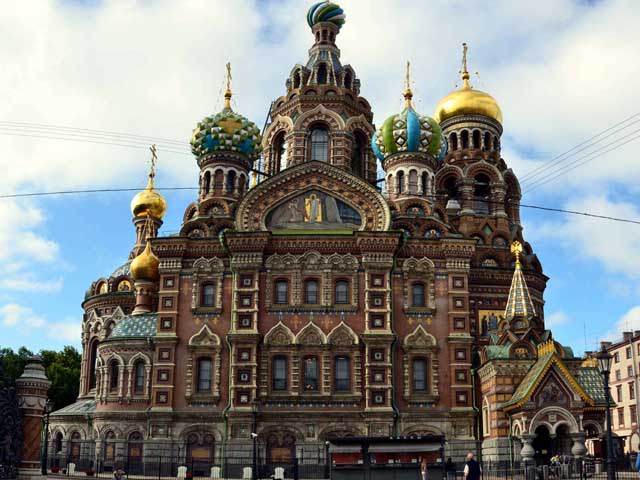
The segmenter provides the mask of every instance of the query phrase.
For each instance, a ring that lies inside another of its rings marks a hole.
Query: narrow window
[[[418,358],[413,360],[413,390],[419,392],[425,392],[427,389],[427,364],[425,358]]]
[[[404,173],[405,172],[401,171],[397,173],[397,188],[396,190],[398,194],[399,194],[403,193],[404,189]]]
[[[304,391],[318,391],[318,361],[316,357],[309,357],[304,359]]]
[[[227,177],[226,191],[229,193],[233,193],[235,188],[236,175],[235,171],[228,171],[226,179]]]
[[[456,133],[452,133],[450,136],[450,146],[452,151],[457,150],[458,148],[458,137]]]
[[[489,133],[490,132],[485,132],[484,137],[484,143],[483,150],[490,151],[491,149],[491,137]]]
[[[462,147],[463,149],[467,149],[469,146],[469,133],[467,130],[463,130],[461,134],[461,139]]]
[[[422,182],[421,186],[422,190],[422,195],[427,195],[428,191],[428,187],[429,179],[427,172],[423,172],[422,175]]]
[[[275,304],[288,304],[288,282],[285,280],[277,280],[275,286]]]
[[[318,66],[317,73],[317,84],[322,85],[326,84],[327,82],[327,68],[326,64],[322,63]]]
[[[204,307],[213,307],[215,304],[215,287],[212,283],[208,283],[203,285],[202,290],[202,298],[201,305]]]
[[[299,69],[294,75],[293,86],[293,88],[299,88],[301,84],[301,77]]]
[[[282,357],[274,357],[273,362],[273,391],[285,391],[287,388],[287,361],[286,357]]]
[[[350,388],[350,365],[349,358],[345,356],[340,356],[335,358],[335,373],[334,390],[337,392],[348,392]]]
[[[350,72],[347,72],[345,76],[344,84],[345,88],[350,89],[351,89],[352,85],[352,76]]]
[[[145,363],[142,361],[138,361],[135,366],[135,384],[134,389],[136,393],[141,393],[144,391],[145,383]]]
[[[118,364],[115,361],[110,364],[110,389],[112,390],[116,390],[118,386],[119,377],[118,376],[119,372],[119,368]]]
[[[287,143],[285,139],[285,132],[281,132],[274,141],[275,168],[275,172],[283,170],[287,167],[287,158],[288,156]]]
[[[199,358],[197,364],[197,392],[210,392],[211,390],[212,367],[212,363],[210,358]]]
[[[480,148],[481,140],[481,135],[479,130],[474,130],[472,136],[473,144],[473,148],[478,149]]]
[[[424,284],[420,283],[414,283],[412,286],[412,306],[417,307],[421,307],[425,306],[425,289]]]
[[[326,162],[328,161],[328,144],[329,138],[327,129],[323,127],[315,127],[311,132],[311,160]]]
[[[345,304],[349,303],[348,301],[349,285],[346,280],[338,280],[335,285],[335,304]]]
[[[89,389],[92,389],[96,387],[96,379],[95,370],[97,359],[97,353],[98,341],[94,340],[91,346],[89,360]]]
[[[318,304],[318,284],[317,280],[307,280],[305,283],[305,304]]]

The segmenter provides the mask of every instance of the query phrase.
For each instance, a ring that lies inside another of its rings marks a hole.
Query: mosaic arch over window
[[[269,230],[287,230],[291,229],[312,230],[332,230],[336,229],[359,230],[362,226],[362,215],[352,207],[339,199],[318,190],[311,190],[287,200],[278,205],[266,215],[266,225]]]

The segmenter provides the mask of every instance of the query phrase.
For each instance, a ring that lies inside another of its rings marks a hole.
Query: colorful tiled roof
[[[594,399],[596,405],[601,406],[606,405],[606,398],[603,389],[603,379],[597,368],[591,367],[579,367],[576,378],[588,395]],[[611,407],[616,405],[610,397]]]
[[[130,275],[130,267],[131,261],[128,261],[114,270],[112,274],[110,276],[111,278],[115,278],[124,275]]]
[[[157,313],[144,313],[146,314],[129,315],[121,319],[117,324],[108,338],[110,340],[118,338],[141,338],[152,337],[156,335],[157,327]]]
[[[510,345],[490,345],[486,347],[487,360],[498,359],[505,359],[509,358],[509,353]]]
[[[96,400],[81,400],[74,403],[56,411],[52,412],[51,416],[79,415],[83,415],[87,413],[91,413],[95,412],[96,406]]]

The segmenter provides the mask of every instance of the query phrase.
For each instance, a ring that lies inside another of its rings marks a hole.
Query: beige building
[[[640,371],[640,331],[623,332],[623,337],[620,341],[606,344],[608,351],[613,357],[610,378],[611,394],[615,404],[612,410],[612,427],[614,435],[619,438],[618,448],[623,449],[625,453],[636,452],[640,449],[640,437],[638,431],[639,418],[638,420],[637,396],[639,391],[638,378]]]

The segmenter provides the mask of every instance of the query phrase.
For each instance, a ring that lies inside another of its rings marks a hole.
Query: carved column
[[[521,434],[522,448],[520,453],[522,460],[525,465],[533,465],[534,463],[535,450],[532,445],[532,443],[536,436],[535,434]]]
[[[16,388],[19,399],[19,405],[22,412],[23,446],[20,467],[24,475],[25,470],[35,470],[39,472],[41,443],[42,422],[48,389],[52,383],[47,379],[42,360],[38,355],[29,358],[22,375],[16,382]]]
[[[586,434],[585,432],[579,432],[577,433],[572,433],[571,436],[573,443],[571,450],[572,455],[577,459],[581,458],[585,455],[587,451],[585,446]]]
[[[459,184],[458,188],[460,193],[461,203],[462,210],[461,208],[460,214],[474,214],[473,203],[474,179],[464,179]]]

